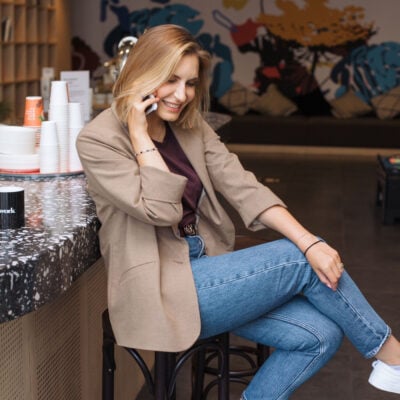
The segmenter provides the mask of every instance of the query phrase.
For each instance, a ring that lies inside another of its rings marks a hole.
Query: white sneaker
[[[370,384],[378,389],[389,392],[400,394],[400,371],[395,370],[386,364],[378,360],[372,363],[373,369],[370,375],[369,380]]]

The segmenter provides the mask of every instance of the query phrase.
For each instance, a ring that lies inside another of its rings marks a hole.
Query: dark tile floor
[[[260,154],[241,154],[242,163],[282,197],[294,215],[313,232],[321,236],[338,249],[348,270],[373,306],[390,325],[400,338],[400,233],[400,222],[393,225],[382,225],[382,209],[376,206],[376,156],[358,156],[354,157],[329,155],[290,155]],[[382,400],[399,399],[399,395],[390,394],[376,390],[367,383],[371,361],[363,359],[346,339],[333,359],[322,370],[299,389],[290,399],[297,400]],[[188,400],[190,379],[187,370],[179,380],[178,399]],[[268,240],[274,239],[279,236],[265,229],[254,236]],[[231,400],[238,400],[243,387],[239,385],[231,385]],[[244,233],[243,227],[238,223],[238,233]],[[209,396],[209,400],[217,399],[214,394]],[[238,217],[230,210],[236,223]]]

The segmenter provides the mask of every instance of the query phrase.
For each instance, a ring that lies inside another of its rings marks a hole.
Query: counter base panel
[[[83,274],[71,287],[68,291],[54,301],[29,314],[12,321],[0,324],[0,346],[2,355],[0,359],[0,376],[1,398],[17,400],[97,400],[101,398],[102,336],[101,315],[106,306],[106,282],[105,269],[101,258]],[[138,369],[125,350],[117,346],[116,351],[115,400],[133,398],[143,385],[143,380]],[[153,352],[143,352],[144,359],[151,364],[153,360]]]

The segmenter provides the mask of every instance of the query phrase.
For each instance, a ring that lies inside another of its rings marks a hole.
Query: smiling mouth
[[[164,100],[163,102],[166,106],[167,107],[174,110],[175,111],[179,111],[182,105],[180,104],[171,103],[167,101]]]

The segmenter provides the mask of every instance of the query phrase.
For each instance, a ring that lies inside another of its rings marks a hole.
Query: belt
[[[198,234],[196,225],[192,223],[191,224],[187,224],[185,225],[180,227],[180,232],[182,236],[194,236]]]

